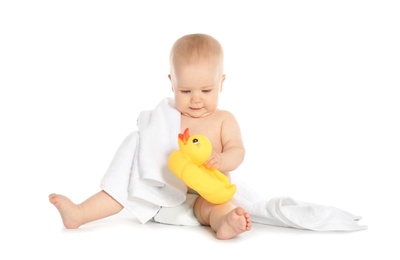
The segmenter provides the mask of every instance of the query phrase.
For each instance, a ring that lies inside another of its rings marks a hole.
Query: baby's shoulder
[[[216,113],[217,116],[223,120],[235,120],[235,116],[230,111],[226,110],[217,110]]]

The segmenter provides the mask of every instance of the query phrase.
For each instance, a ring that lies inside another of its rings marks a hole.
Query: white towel
[[[154,110],[146,111],[142,112],[138,117],[139,139],[138,157],[132,169],[129,190],[130,198],[146,200],[156,205],[168,207],[177,206],[186,200],[186,196],[187,186],[173,174],[169,170],[167,166],[167,159],[170,153],[178,148],[178,135],[180,132],[180,112],[174,108],[173,98],[164,98]]]
[[[268,199],[260,197],[256,192],[249,188],[243,183],[236,183],[238,188],[235,197],[237,203],[247,211],[251,216],[253,222],[256,223],[276,226],[287,227],[316,231],[358,231],[366,229],[368,227],[357,222],[362,218],[348,212],[334,207],[299,201],[289,197],[279,197]]]
[[[176,225],[197,225],[196,220],[190,208],[195,200],[186,201],[187,186],[169,171],[167,165],[168,156],[174,150],[178,149],[177,138],[180,131],[180,113],[175,109],[171,98],[164,98],[154,110],[142,112],[138,118],[138,124],[139,130],[132,133],[125,138],[114,157],[108,170],[102,179],[100,186],[127,209],[137,216],[139,221],[144,224],[153,218],[157,222]],[[359,225],[358,221],[360,217],[339,209],[332,207],[297,201],[288,197],[282,197],[269,199],[261,198],[253,189],[249,188],[242,182],[234,182],[238,188],[234,197],[240,206],[244,208],[250,213],[253,222],[262,224],[318,231],[354,231],[366,229],[367,226]]]
[[[133,132],[125,138],[116,153],[107,171],[101,180],[100,187],[109,194],[127,209],[135,215],[141,223],[145,223],[159,212],[160,206],[143,200],[130,198],[129,193],[129,186],[132,168],[138,166],[133,162],[137,160],[137,152],[139,137],[138,132]]]
[[[316,231],[358,231],[367,229],[367,226],[361,225],[358,222],[361,218],[343,210],[333,207],[297,201],[289,197],[279,197],[268,199],[262,197],[257,193],[242,182],[236,182],[237,191],[234,197],[239,206],[244,208],[251,216],[252,222],[255,223],[282,227]],[[153,218],[156,222],[165,224],[195,226],[200,224],[192,213],[193,209],[188,208],[194,204],[194,200],[190,200],[178,206],[171,208],[161,208],[160,212]]]
[[[169,170],[167,166],[167,160],[169,153],[178,148],[177,139],[180,132],[180,114],[174,107],[174,103],[172,98],[164,98],[154,110],[141,112],[137,120],[139,131],[134,131],[126,137],[118,149],[107,171],[101,180],[100,187],[114,198],[128,210],[137,216],[141,223],[145,223],[154,217],[161,207],[172,207],[180,205],[185,201],[186,197],[187,186],[173,174]]]
[[[167,159],[172,151],[178,149],[178,135],[180,132],[180,112],[174,108],[174,102],[172,98],[164,98],[154,110],[144,111],[140,113],[137,123],[138,125],[140,139],[139,158],[139,169],[140,179],[147,184],[159,187],[164,187],[166,183],[173,185],[177,184],[177,179],[174,174],[170,174],[165,172],[167,168]],[[174,177],[172,181],[170,177]]]

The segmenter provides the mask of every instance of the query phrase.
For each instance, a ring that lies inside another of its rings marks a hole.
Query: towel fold
[[[141,112],[138,118],[137,123],[139,131],[140,143],[138,156],[139,156],[138,172],[141,181],[149,185],[159,187],[165,187],[166,184],[173,185],[180,184],[174,174],[165,173],[168,171],[166,157],[167,159],[173,150],[178,149],[177,137],[180,132],[180,112],[174,108],[174,102],[172,98],[165,98],[157,105],[155,109]]]
[[[154,110],[145,111],[141,112],[138,118],[139,140],[139,145],[136,159],[133,163],[129,187],[129,194],[130,198],[144,200],[159,206],[171,207],[176,206],[185,201],[186,197],[187,186],[173,174],[169,170],[167,166],[167,159],[170,153],[178,148],[177,137],[180,132],[180,113],[175,109],[173,99],[171,98],[164,98],[157,106]]]
[[[262,198],[251,189],[250,189],[243,183],[237,183],[238,190],[235,198],[239,205],[245,209],[251,216],[253,222],[256,223],[277,226],[316,231],[358,231],[366,229],[368,227],[357,222],[362,218],[348,212],[334,207],[299,201],[289,197],[277,197],[269,199]]]

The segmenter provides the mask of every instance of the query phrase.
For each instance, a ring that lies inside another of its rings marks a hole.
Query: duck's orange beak
[[[182,141],[185,145],[190,136],[189,133],[189,129],[187,128],[185,129],[183,134],[181,133],[180,132],[178,136],[181,141]]]

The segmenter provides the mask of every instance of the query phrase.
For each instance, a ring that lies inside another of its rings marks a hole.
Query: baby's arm
[[[243,162],[245,154],[245,150],[243,142],[239,125],[236,119],[230,112],[224,111],[221,129],[221,136],[222,150],[220,154],[214,150],[205,165],[207,168],[217,169],[222,172],[229,172],[234,170]]]

